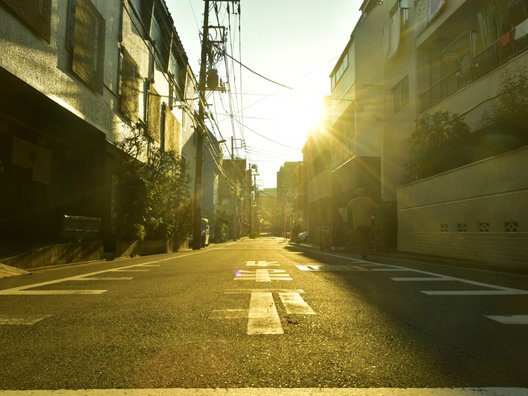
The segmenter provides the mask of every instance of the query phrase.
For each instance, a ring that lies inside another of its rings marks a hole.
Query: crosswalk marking
[[[249,335],[268,335],[285,334],[273,299],[272,293],[255,292],[251,294],[250,305],[248,316],[247,333]]]
[[[486,317],[502,324],[513,325],[528,325],[528,315],[483,315]]]
[[[299,293],[291,292],[280,292],[279,296],[287,314],[306,315],[316,315],[312,308],[308,305]]]
[[[52,315],[7,315],[3,314],[5,315],[0,315],[0,325],[33,325],[51,316]]]

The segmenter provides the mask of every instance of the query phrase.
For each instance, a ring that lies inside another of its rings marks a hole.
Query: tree
[[[450,169],[458,167],[469,162],[468,149],[469,151],[470,130],[467,124],[459,117],[455,115],[451,115],[447,112],[437,112],[433,114],[427,114],[417,122],[416,128],[410,137],[409,141],[410,145],[409,156],[407,164],[407,178],[409,182],[431,176]]]
[[[523,67],[512,71],[504,73],[501,78],[501,88],[497,97],[492,103],[491,110],[483,114],[482,121],[484,127],[481,132],[479,142],[480,150],[487,156],[496,154],[526,145],[528,144],[528,69]]]
[[[124,153],[117,174],[117,192],[116,197],[117,219],[117,233],[119,238],[128,239],[141,239],[141,231],[144,230],[143,235],[150,239],[173,239],[178,246],[190,232],[192,225],[192,205],[187,189],[188,181],[184,161],[171,151],[164,151],[154,147],[147,134],[139,126],[130,137],[124,139],[118,144]]]

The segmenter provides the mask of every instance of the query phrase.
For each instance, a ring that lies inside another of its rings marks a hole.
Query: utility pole
[[[204,137],[206,132],[205,127],[205,113],[206,95],[205,97],[206,83],[209,27],[209,6],[210,0],[204,0],[204,18],[202,42],[201,53],[201,59],[198,90],[199,90],[199,100],[198,123],[196,130],[197,136],[196,159],[195,181],[194,192],[193,229],[193,250],[198,250],[201,246],[201,212],[203,169],[203,149]]]
[[[210,54],[215,44],[222,43],[226,40],[225,27],[209,25],[209,17],[210,3],[215,4],[219,2],[231,2],[234,4],[240,0],[204,0],[204,22],[203,27],[200,66],[198,89],[199,93],[199,105],[197,125],[195,132],[197,134],[196,147],[196,164],[194,194],[193,221],[193,249],[198,250],[201,246],[201,209],[203,189],[203,154],[204,138],[207,132],[205,124],[206,89],[215,91],[226,92],[225,84],[218,77],[218,71],[212,67],[215,56]],[[209,31],[210,29],[219,31],[221,40],[209,40]],[[208,72],[209,61],[211,61],[211,66]]]

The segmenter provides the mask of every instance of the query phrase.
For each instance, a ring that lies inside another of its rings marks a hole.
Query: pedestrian
[[[355,240],[360,250],[361,258],[366,260],[368,257],[369,247],[373,220],[376,208],[376,204],[370,197],[367,190],[364,188],[358,188],[356,191],[356,197],[349,201],[347,207],[349,221],[352,220]]]

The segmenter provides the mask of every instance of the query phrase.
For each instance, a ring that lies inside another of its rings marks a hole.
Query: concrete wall
[[[528,268],[528,213],[525,206],[528,201],[528,182],[524,170],[528,168],[528,146],[517,150],[487,159],[398,188],[398,250],[480,261],[512,268]]]
[[[119,31],[118,19],[121,12],[121,3],[99,0],[91,1],[105,19],[104,87],[102,96],[98,93],[92,91],[77,77],[71,71],[70,55],[66,49],[67,33],[68,1],[53,1],[51,13],[51,34],[49,43],[36,35],[3,7],[0,7],[0,46],[4,55],[0,59],[0,66],[59,104],[105,133],[109,141],[114,141],[112,133],[114,121],[113,105],[117,94],[118,50],[117,46]]]

